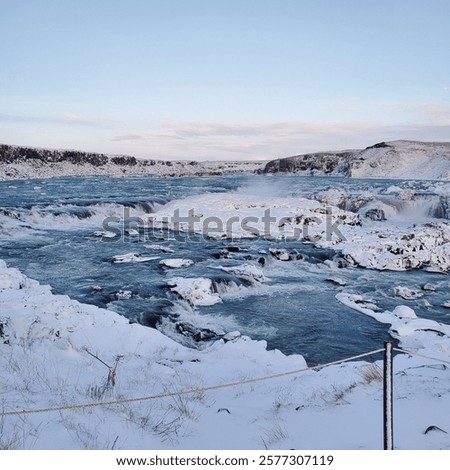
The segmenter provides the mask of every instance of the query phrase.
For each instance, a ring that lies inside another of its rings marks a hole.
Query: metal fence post
[[[393,357],[392,352],[393,346],[391,342],[385,341],[384,362],[384,372],[383,376],[384,390],[383,396],[384,410],[384,450],[393,450]]]

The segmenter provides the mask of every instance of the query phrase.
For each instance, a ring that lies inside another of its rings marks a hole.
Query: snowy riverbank
[[[79,303],[64,296],[53,296],[50,287],[41,285],[0,261],[0,404],[3,412],[125,399],[235,382],[304,368],[306,364],[301,356],[286,356],[277,351],[267,351],[263,341],[257,342],[237,334],[228,336],[229,341],[220,340],[201,351],[185,348],[152,329],[129,323],[125,318],[110,311]],[[261,382],[212,391],[137,403],[35,414],[0,417],[0,447],[23,449],[108,449],[181,448],[260,449],[376,449],[382,446],[382,397],[379,365],[359,361]],[[422,449],[450,448],[450,417],[444,412],[450,405],[449,370],[445,365],[426,359],[401,355],[395,358],[395,440],[397,448]],[[421,331],[397,322],[415,321],[410,310],[400,309],[377,320],[393,322],[397,339],[414,338],[404,344],[424,354],[448,358],[448,331],[434,322],[432,328],[423,320],[417,320]],[[358,298],[348,297],[339,299],[358,307]],[[364,314],[370,314],[372,307],[367,305]]]

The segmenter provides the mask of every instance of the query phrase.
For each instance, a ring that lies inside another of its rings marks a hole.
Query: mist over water
[[[0,182],[0,257],[29,276],[52,286],[55,293],[68,295],[80,301],[112,309],[133,321],[157,328],[176,340],[193,347],[203,347],[223,334],[235,330],[256,339],[266,339],[269,348],[277,348],[288,354],[303,354],[310,363],[319,363],[377,348],[389,337],[387,327],[338,303],[334,296],[341,291],[360,293],[374,300],[381,309],[391,309],[400,304],[408,304],[421,316],[450,324],[450,311],[440,306],[450,299],[447,276],[418,270],[405,272],[372,271],[356,268],[338,268],[333,260],[336,254],[332,249],[319,249],[301,242],[269,241],[262,238],[247,240],[214,240],[198,236],[183,240],[168,228],[133,234],[114,242],[93,234],[104,230],[103,223],[106,217],[122,217],[126,209],[130,215],[145,219],[169,202],[191,196],[233,192],[239,195],[257,197],[262,205],[267,198],[309,198],[355,211],[363,217],[371,209],[378,209],[381,220],[369,223],[388,224],[393,221],[420,222],[448,218],[447,201],[449,187],[441,183],[435,187],[429,183],[374,180],[347,180],[342,178],[238,176],[215,178],[184,178],[172,179],[92,177]],[[200,289],[211,285],[211,296],[217,295],[218,302],[198,306],[180,297],[168,281],[178,277]],[[425,283],[432,283],[437,290],[425,296],[431,306],[424,306],[423,298],[409,301],[395,297],[393,286],[403,285],[418,289]],[[232,269],[247,264],[262,270],[264,281],[245,276]],[[194,261],[191,265],[172,268],[161,266],[160,261],[167,259],[186,259]],[[296,255],[295,260],[284,261],[271,255],[270,249],[287,250]],[[135,254],[135,262],[112,263],[113,256]],[[345,288],[327,280],[337,276],[346,282]]]

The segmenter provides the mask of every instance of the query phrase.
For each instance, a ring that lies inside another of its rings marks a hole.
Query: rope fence
[[[6,411],[0,412],[0,417],[14,416],[40,413],[57,412],[68,410],[76,410],[99,407],[105,407],[117,405],[135,403],[191,394],[201,393],[234,387],[265,381],[272,380],[288,376],[296,375],[310,371],[316,371],[331,366],[336,365],[374,355],[385,351],[385,347],[364,353],[352,356],[339,360],[295,370],[238,381],[198,388],[189,389],[172,392],[168,392],[147,396],[99,402],[93,402],[81,404],[76,404],[53,407],[30,409],[24,409],[12,411]],[[450,361],[448,361],[399,348],[392,348],[394,351],[431,360],[450,365]]]
[[[298,374],[310,371],[319,370],[329,366],[336,365],[376,354],[384,351],[384,347],[376,350],[323,364],[295,370],[259,377],[228,383],[204,387],[164,393],[149,396],[124,399],[101,402],[94,402],[82,404],[77,404],[54,407],[41,408],[35,409],[0,412],[0,416],[11,416],[52,412],[81,409],[132,403],[154,400],[176,396],[181,396],[191,394],[200,393],[228,388],[275,379]]]

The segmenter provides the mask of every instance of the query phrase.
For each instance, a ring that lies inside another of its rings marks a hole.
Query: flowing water
[[[310,364],[323,362],[378,348],[389,338],[388,327],[341,304],[334,297],[340,291],[360,293],[372,298],[381,309],[391,309],[400,304],[410,305],[419,316],[450,324],[450,310],[441,306],[450,300],[448,276],[424,271],[390,272],[345,267],[339,270],[330,262],[336,254],[333,250],[318,249],[308,243],[260,240],[210,240],[200,236],[187,238],[164,228],[147,232],[130,232],[117,240],[93,235],[97,231],[103,231],[105,221],[127,216],[145,218],[170,201],[194,195],[234,191],[263,198],[273,195],[293,198],[302,197],[330,200],[334,196],[341,208],[357,211],[362,207],[384,209],[381,223],[388,224],[394,220],[423,221],[447,218],[446,185],[427,182],[405,182],[382,180],[346,180],[341,178],[273,177],[235,175],[226,177],[153,179],[92,177],[0,182],[0,258],[42,283],[50,284],[55,294],[65,294],[82,302],[110,308],[136,322],[159,329],[176,340],[192,347],[204,347],[208,339],[215,339],[222,334],[236,330],[255,339],[266,339],[269,348],[277,348],[287,354],[302,353]],[[173,277],[212,279],[216,292],[223,302],[194,307],[171,291],[166,282]],[[222,269],[244,264],[262,266],[266,282],[251,282]],[[401,285],[417,289],[429,282],[437,289],[416,300],[404,300],[394,295],[393,287]],[[136,263],[112,263],[113,256],[136,253],[151,259]],[[270,256],[269,250],[274,248],[297,253],[297,260],[285,262]],[[172,258],[191,259],[192,265],[168,270],[159,261]],[[346,282],[345,288],[326,280],[337,275]],[[369,195],[375,195],[377,200],[366,203]]]

